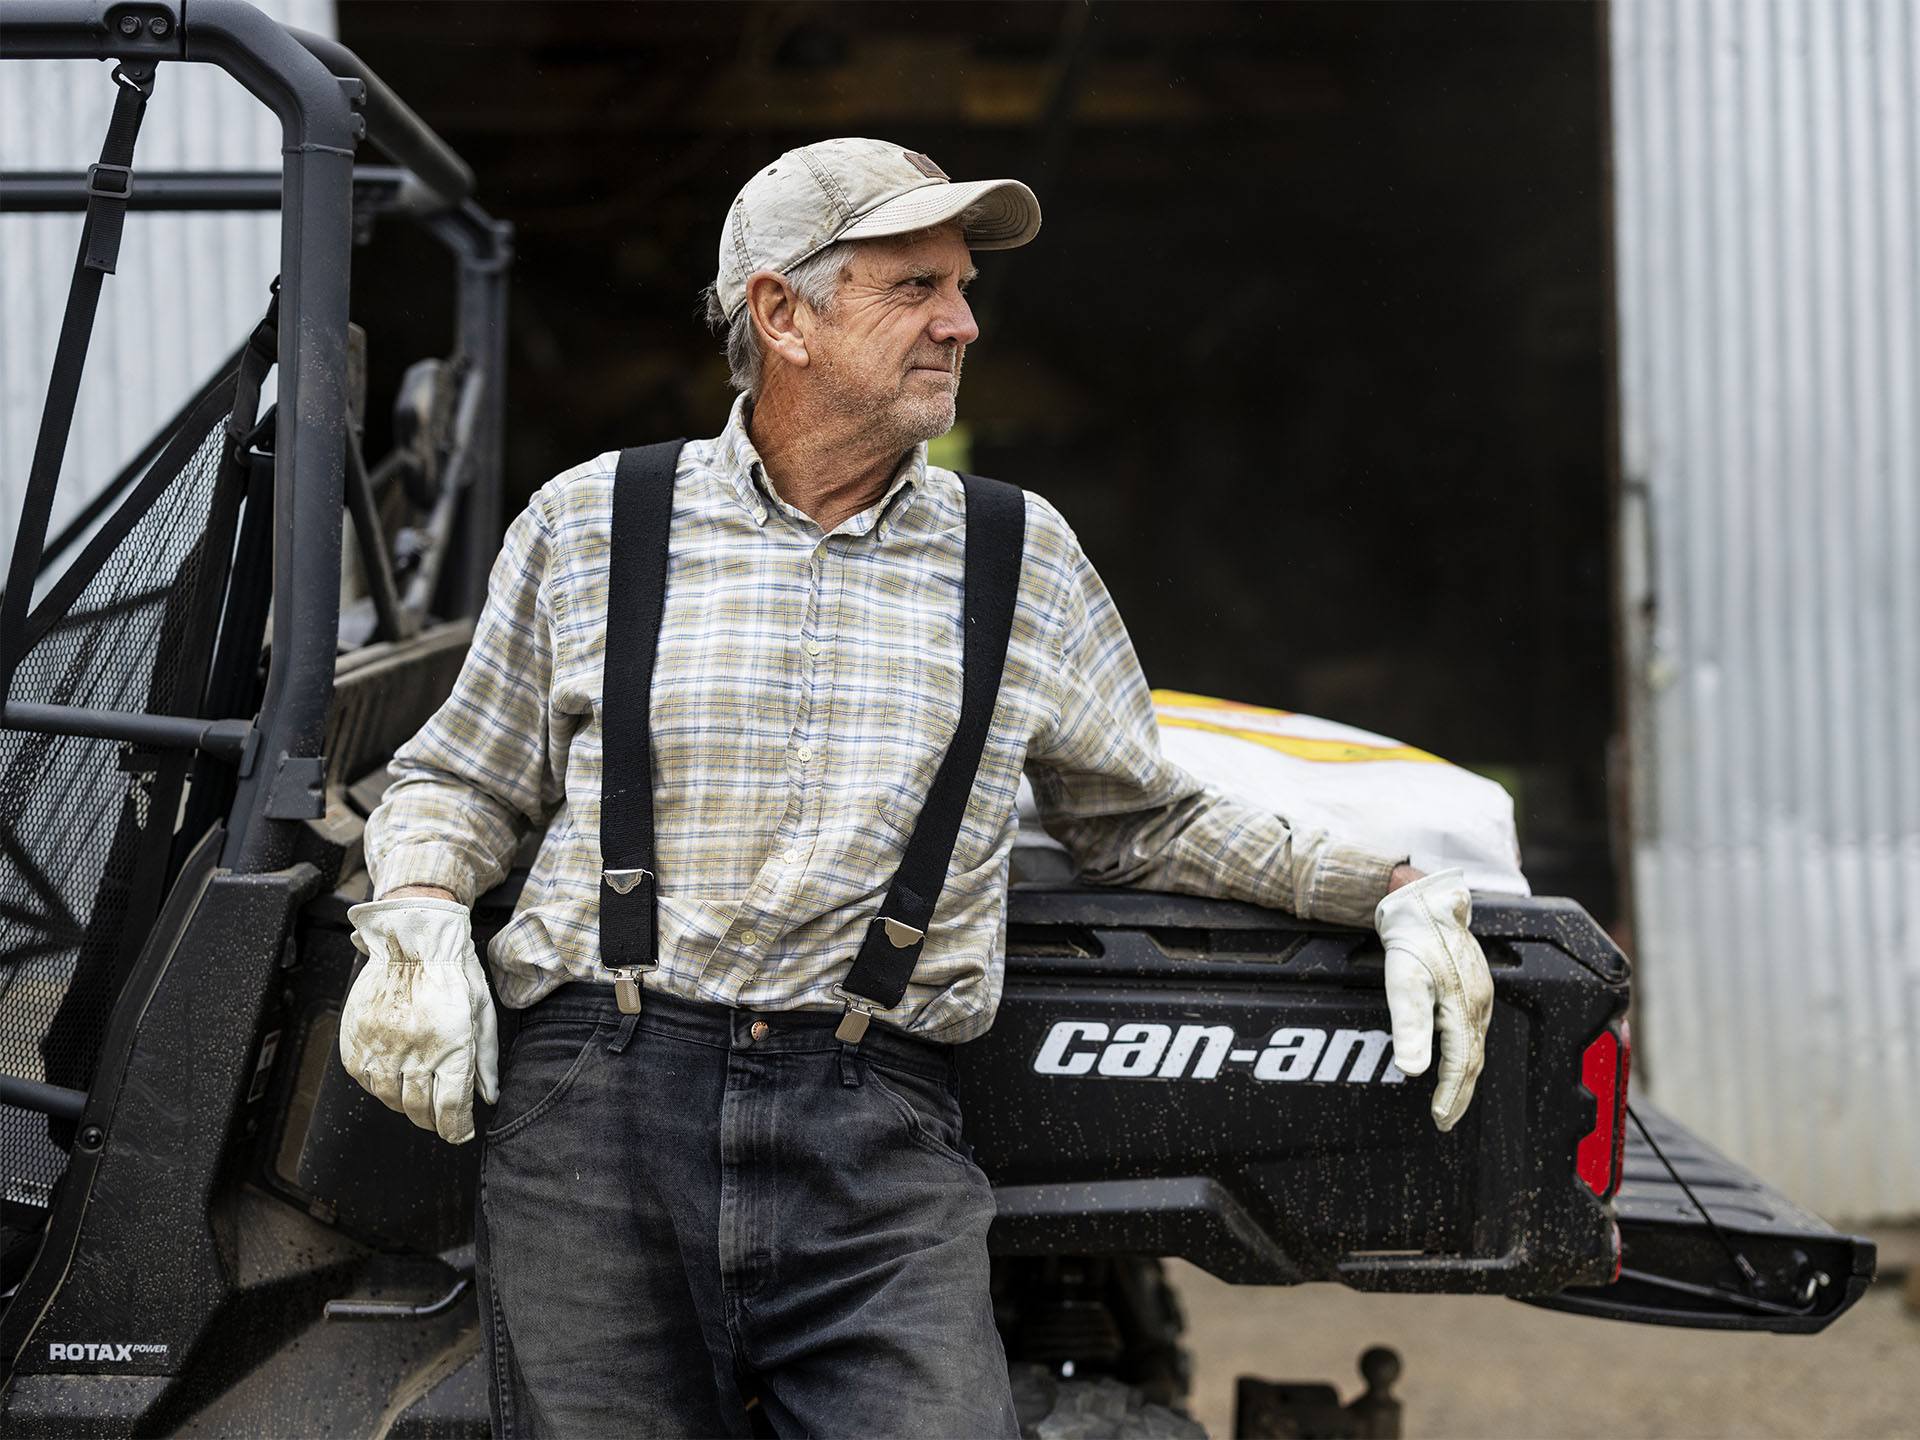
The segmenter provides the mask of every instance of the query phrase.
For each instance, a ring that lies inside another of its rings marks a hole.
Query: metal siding
[[[1610,8],[1621,409],[1623,594],[1635,763],[1633,856],[1646,1082],[1658,1102],[1801,1199],[1830,1214],[1857,1220],[1920,1214],[1920,492],[1920,374],[1920,14],[1904,0],[1715,0],[1707,5],[1621,0]]]
[[[100,489],[247,333],[263,312],[279,258],[279,219],[274,214],[188,214],[129,213],[117,272],[106,277],[51,521],[50,536]],[[0,215],[0,530],[0,555],[10,555],[82,223],[78,214]],[[280,169],[280,132],[273,114],[225,73],[203,64],[162,64],[136,147],[134,169]],[[12,61],[0,68],[0,169],[83,170],[97,159],[115,94],[108,63],[86,61]],[[288,24],[330,36],[335,33],[333,0],[253,0],[257,7]]]

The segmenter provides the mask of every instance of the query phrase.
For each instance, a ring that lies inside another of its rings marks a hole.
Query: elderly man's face
[[[826,316],[815,316],[808,343],[816,399],[833,410],[863,415],[903,449],[945,433],[953,424],[964,349],[979,333],[963,291],[976,274],[958,225],[912,236],[864,241],[854,246],[848,271]]]

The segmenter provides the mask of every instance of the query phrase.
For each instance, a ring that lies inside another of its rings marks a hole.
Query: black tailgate
[[[1620,1280],[1608,1286],[1571,1288],[1531,1302],[1597,1317],[1701,1328],[1810,1333],[1823,1328],[1862,1295],[1873,1277],[1876,1255],[1872,1241],[1837,1232],[1643,1100],[1634,1099],[1628,1128],[1623,1182],[1614,1200],[1624,1242]]]
[[[1608,1278],[1617,1253],[1610,1192],[1615,1111],[1584,1084],[1589,1054],[1612,1038],[1627,1005],[1628,965],[1597,924],[1571,900],[1477,897],[1473,925],[1489,955],[1497,996],[1474,1104],[1452,1133],[1436,1132],[1429,1113],[1433,1072],[1409,1080],[1393,1066],[1377,936],[1228,900],[1066,885],[1010,891],[1004,993],[991,1031],[959,1048],[967,1135],[995,1186],[999,1212],[989,1242],[999,1255],[1176,1254],[1233,1283],[1282,1284],[1331,1279],[1359,1289],[1536,1295]],[[1583,1156],[1599,1132],[1598,1175],[1582,1179]]]

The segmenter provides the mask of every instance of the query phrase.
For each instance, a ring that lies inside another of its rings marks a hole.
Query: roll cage
[[[9,0],[0,19],[0,59],[91,59],[112,63],[117,106],[101,161],[84,172],[0,172],[0,213],[84,212],[78,257],[0,612],[0,1183],[6,1204],[2,1293],[18,1282],[36,1252],[75,1144],[88,1150],[88,1115],[112,1100],[94,1091],[117,1000],[193,855],[237,876],[282,874],[313,851],[309,830],[363,758],[341,727],[335,675],[441,624],[454,654],[480,604],[500,528],[506,286],[513,236],[472,199],[473,173],[364,63],[338,43],[279,24],[243,0]],[[279,271],[258,326],[135,457],[50,539],[46,533],[101,285],[112,274],[127,211],[280,211]],[[399,389],[390,452],[370,462],[363,452],[364,331],[348,322],[353,251],[388,221],[417,225],[443,246],[455,270],[454,324],[446,355],[416,361]],[[165,103],[167,70],[184,62],[224,69],[281,122],[281,172],[142,171],[134,150],[147,103]],[[361,596],[342,597],[342,529],[352,532]],[[392,164],[356,162],[368,142]],[[277,393],[263,410],[261,387],[271,373]]]

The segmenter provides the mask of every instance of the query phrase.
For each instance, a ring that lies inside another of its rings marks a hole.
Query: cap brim
[[[1017,248],[1031,241],[1040,229],[1041,217],[1037,198],[1024,183],[1010,179],[928,184],[889,199],[854,221],[834,238],[841,240],[873,238],[909,233],[953,221],[967,208],[979,202],[983,213],[963,232],[970,249],[988,250]]]

